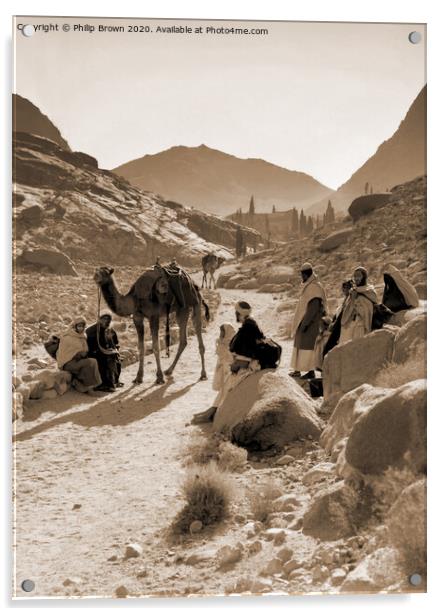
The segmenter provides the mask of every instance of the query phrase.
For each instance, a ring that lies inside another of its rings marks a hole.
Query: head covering
[[[359,266],[355,268],[353,273],[357,272],[358,270],[362,275],[362,285],[364,285],[367,283],[368,271],[363,266]]]
[[[303,263],[300,269],[301,272],[306,271],[313,270],[313,266],[308,262],[304,262],[306,263]]]
[[[237,301],[235,305],[235,309],[240,315],[245,317],[250,316],[250,315],[252,311],[251,305],[244,301]]]
[[[86,320],[83,316],[78,316],[72,321],[69,328],[74,330],[77,324],[78,325],[80,323],[84,323],[86,326],[87,321]]]
[[[407,305],[414,308],[419,305],[419,298],[417,292],[415,288],[402,274],[395,266],[391,264],[386,264],[382,271],[385,276],[385,274],[390,275],[399,290],[402,294],[404,298]]]

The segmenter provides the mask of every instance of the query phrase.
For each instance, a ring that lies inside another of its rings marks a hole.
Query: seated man
[[[383,270],[383,274],[385,285],[382,299],[382,303],[393,312],[414,308],[419,305],[419,298],[416,290],[412,284],[407,280],[395,266],[391,265],[387,265]]]
[[[88,347],[88,355],[97,361],[102,382],[96,389],[109,392],[115,391],[116,387],[124,386],[119,379],[121,371],[121,364],[119,354],[119,342],[115,330],[110,327],[112,318],[110,313],[106,312],[101,315],[98,322],[87,328],[86,332]]]

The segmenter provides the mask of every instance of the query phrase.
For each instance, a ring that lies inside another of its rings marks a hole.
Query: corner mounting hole
[[[420,585],[422,581],[422,577],[420,574],[416,573],[414,574],[412,574],[409,579],[410,583],[414,586],[418,586]]]
[[[27,37],[30,37],[34,35],[35,33],[35,29],[33,25],[29,24],[22,27],[22,34]]]
[[[420,32],[416,31],[412,31],[414,32],[410,32],[408,36],[409,41],[413,44],[418,44],[421,40],[421,36]]]
[[[25,580],[24,580],[21,585],[22,589],[26,592],[31,592],[33,591],[35,587],[35,583],[31,580],[27,580],[29,579]]]

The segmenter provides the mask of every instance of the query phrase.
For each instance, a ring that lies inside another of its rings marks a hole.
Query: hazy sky
[[[343,183],[394,132],[425,81],[425,27],[420,25],[194,21],[17,17],[17,24],[59,24],[59,32],[37,32],[29,38],[16,31],[16,92],[31,100],[55,123],[72,148],[94,155],[102,168],[111,168],[145,154],[152,154],[176,145],[196,146],[202,143],[243,158],[258,157],[287,168],[307,172],[333,189]],[[153,31],[158,26],[225,27],[268,28],[268,35],[134,33],[125,32],[101,33],[97,31],[98,25],[149,25]],[[422,43],[413,46],[407,36],[413,29],[422,33]],[[74,31],[75,24],[97,26],[94,33]],[[62,23],[71,25],[70,33],[61,31]]]

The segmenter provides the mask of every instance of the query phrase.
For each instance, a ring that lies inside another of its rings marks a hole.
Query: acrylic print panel
[[[426,588],[425,510],[426,424],[425,380],[426,296],[425,26],[421,24],[249,22],[47,17],[15,17],[15,81],[13,97],[14,335],[14,597],[129,597],[246,594],[424,592]]]

